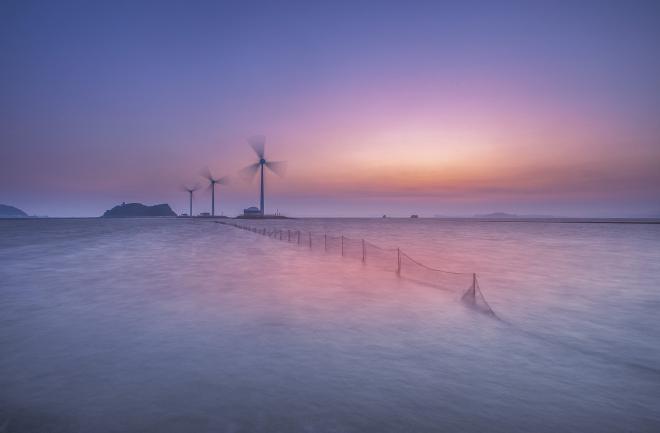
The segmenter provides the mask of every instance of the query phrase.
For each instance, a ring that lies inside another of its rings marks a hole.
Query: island
[[[493,212],[495,213],[484,214],[480,214],[474,215],[474,218],[489,219],[538,219],[543,218],[547,219],[552,218],[557,218],[551,215],[529,215],[525,214],[523,215],[506,213],[504,212]]]
[[[159,204],[150,206],[139,203],[122,203],[105,212],[101,217],[110,218],[133,217],[175,217],[176,215],[168,204]]]
[[[2,204],[0,204],[0,218],[25,218],[29,215],[22,210],[13,206]]]

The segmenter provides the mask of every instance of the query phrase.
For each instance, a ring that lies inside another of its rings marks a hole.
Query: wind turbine
[[[265,137],[261,135],[250,137],[248,142],[255,152],[258,158],[257,162],[248,166],[241,170],[241,173],[249,180],[253,179],[257,172],[260,172],[260,212],[261,216],[265,216],[264,199],[264,166],[279,176],[283,176],[286,169],[286,162],[282,161],[268,161],[265,157]]]
[[[199,185],[197,183],[195,186],[191,187],[183,186],[183,190],[189,193],[189,216],[191,217],[193,216],[192,209],[193,197],[193,193],[199,189]]]
[[[215,216],[215,185],[217,184],[221,185],[225,185],[229,183],[229,178],[225,176],[221,178],[215,178],[207,167],[202,171],[202,176],[206,178],[209,182],[209,188],[211,188],[212,195],[211,212],[211,216]]]

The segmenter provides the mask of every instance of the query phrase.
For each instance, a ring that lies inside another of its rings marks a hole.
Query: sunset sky
[[[59,2],[2,1],[0,11],[0,203],[18,206],[30,214],[57,216],[96,216],[120,202],[169,203],[176,212],[187,211],[187,197],[179,186],[203,181],[198,172],[207,165],[214,174],[234,176],[232,184],[217,190],[217,209],[231,216],[258,202],[257,183],[247,184],[235,174],[255,158],[245,139],[256,133],[267,136],[266,157],[289,162],[285,177],[267,176],[266,210],[295,216],[464,215],[494,212],[572,216],[660,216],[660,1],[522,2],[469,1],[229,2]],[[197,212],[210,209],[209,191],[200,191],[195,202]]]

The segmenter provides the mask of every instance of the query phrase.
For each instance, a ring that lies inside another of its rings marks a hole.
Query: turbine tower
[[[212,197],[211,206],[211,216],[215,216],[215,184],[223,185],[227,185],[229,181],[229,177],[215,178],[207,167],[203,172],[202,172],[202,176],[206,178],[209,182],[209,187],[207,187],[211,189],[211,199]]]
[[[183,190],[189,193],[189,216],[192,217],[193,215],[192,205],[193,201],[193,193],[199,189],[199,185],[196,184],[196,185],[192,187],[188,187],[184,186]]]
[[[249,180],[253,179],[257,172],[260,172],[260,212],[261,216],[265,216],[264,167],[265,167],[279,176],[283,176],[286,169],[286,162],[282,161],[270,161],[265,159],[265,137],[261,135],[250,137],[248,142],[255,152],[259,160],[241,170],[242,174]]]

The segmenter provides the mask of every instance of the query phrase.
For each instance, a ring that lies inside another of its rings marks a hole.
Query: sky
[[[180,1],[44,2],[4,0],[0,5],[0,203],[16,206],[35,216],[97,216],[120,202],[167,203],[177,212],[187,211],[188,199],[180,186],[201,184],[195,196],[195,213],[210,210],[210,194],[200,173],[206,166],[217,176],[231,176],[231,184],[216,189],[216,210],[230,216],[259,203],[257,178],[250,184],[237,173],[257,159],[246,140],[257,133],[266,136],[266,159],[288,161],[284,177],[266,173],[266,211],[295,216],[459,216],[498,212],[555,216],[635,217],[660,216],[660,3],[656,1],[500,1],[355,1],[343,2]]]

